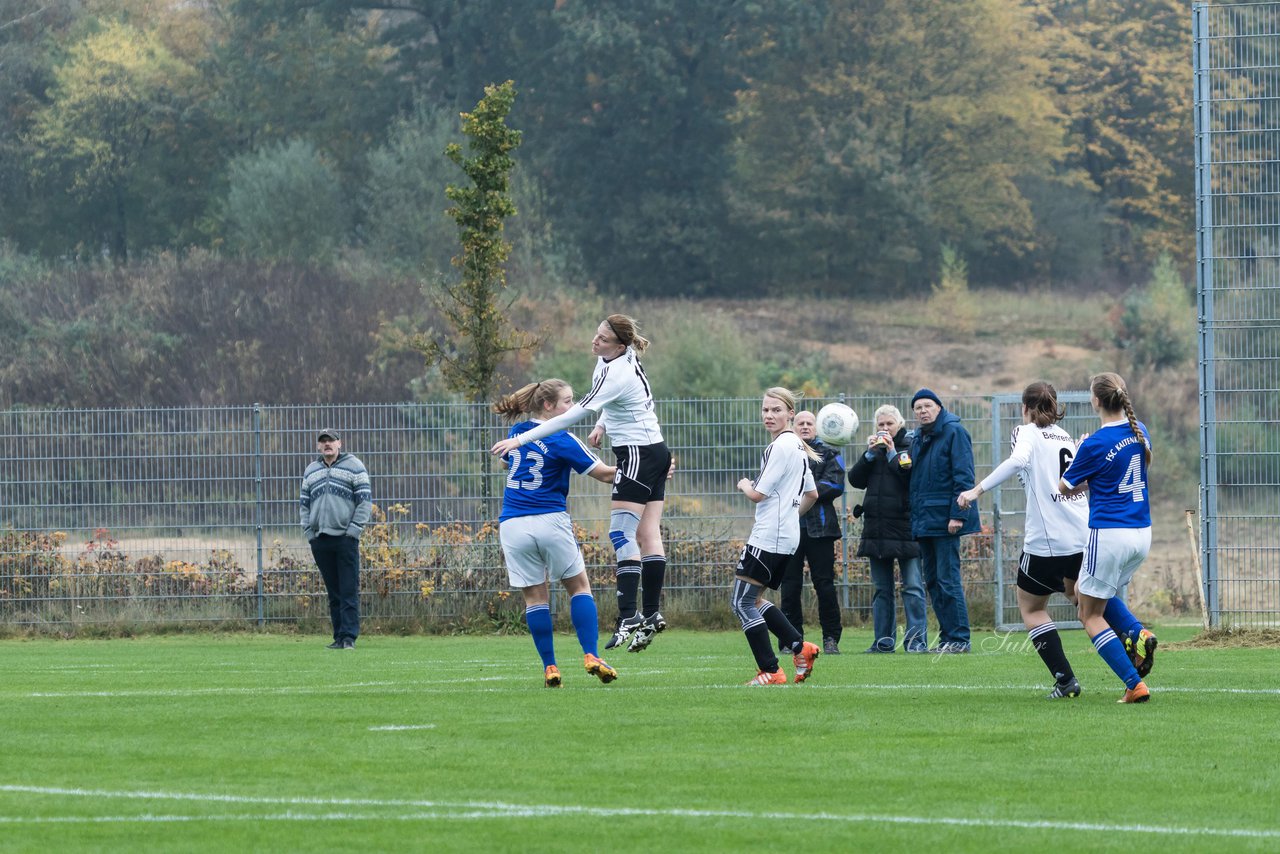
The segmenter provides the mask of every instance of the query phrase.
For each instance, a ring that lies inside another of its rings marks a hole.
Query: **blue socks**
[[[544,668],[556,663],[553,647],[552,622],[549,605],[544,604],[528,607],[525,613],[526,621],[535,646],[542,660]]]
[[[1136,637],[1143,627],[1140,621],[1136,618],[1119,597],[1113,597],[1107,601],[1103,616],[1107,623],[1120,636]]]
[[[580,593],[571,597],[570,604],[570,610],[571,620],[584,654],[598,655],[598,645],[599,633],[598,612],[594,597],[589,593]]]
[[[579,593],[570,598],[570,616],[579,642],[584,653],[598,655],[599,624],[597,607],[593,596],[588,593]],[[549,604],[527,606],[525,616],[527,625],[544,667],[556,664],[553,645],[553,623]]]
[[[1109,628],[1091,638],[1098,653],[1113,671],[1125,684],[1128,689],[1134,688],[1139,683],[1140,679],[1122,643],[1116,635],[1115,631]]]

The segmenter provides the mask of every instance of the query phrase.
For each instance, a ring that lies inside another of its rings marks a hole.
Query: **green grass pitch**
[[[528,637],[364,637],[355,652],[327,651],[320,636],[232,634],[164,636],[105,641],[9,640],[0,642],[0,851],[735,851],[1274,851],[1280,848],[1280,650],[1180,648],[1193,629],[1157,626],[1161,640],[1146,706],[1117,706],[1121,688],[1079,631],[1064,632],[1065,645],[1086,692],[1078,700],[1047,702],[1048,676],[1023,635],[977,634],[969,656],[863,656],[869,632],[846,633],[843,656],[820,657],[810,683],[773,688],[742,687],[755,671],[741,634],[669,630],[646,653],[609,655],[622,676],[608,687],[585,675],[573,636],[556,634],[564,687],[548,691]]]

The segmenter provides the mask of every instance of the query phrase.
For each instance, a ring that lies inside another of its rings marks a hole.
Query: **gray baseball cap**
[[[341,436],[338,431],[332,428],[322,428],[317,435],[317,441],[321,441],[327,438],[334,440],[341,440]]]

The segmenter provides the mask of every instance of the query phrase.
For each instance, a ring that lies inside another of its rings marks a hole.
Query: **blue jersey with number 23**
[[[542,439],[533,441],[510,452],[507,456],[510,465],[503,497],[503,506],[499,521],[518,517],[567,511],[567,498],[569,491],[571,470],[581,474],[589,471],[601,461],[580,439],[566,431],[560,431]],[[526,421],[511,427],[509,437],[531,430],[537,423]]]
[[[1148,495],[1146,451],[1150,446],[1150,438],[1145,424],[1137,422],[1143,438],[1138,440],[1126,420],[1105,425],[1082,441],[1073,460],[1061,477],[1071,489],[1087,480],[1089,487],[1089,526],[1094,529],[1113,528],[1143,528],[1151,526],[1150,504]]]

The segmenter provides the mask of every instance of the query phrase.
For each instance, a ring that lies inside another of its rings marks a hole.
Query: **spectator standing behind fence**
[[[842,535],[839,516],[832,503],[844,493],[845,468],[838,450],[828,446],[817,437],[815,415],[808,411],[796,412],[793,422],[796,435],[818,454],[820,458],[809,462],[818,494],[817,503],[801,518],[798,547],[787,566],[781,586],[780,606],[784,615],[803,636],[803,620],[802,597],[804,563],[808,561],[810,577],[817,600],[819,621],[823,638],[823,654],[841,654],[838,646],[842,632],[840,606],[835,586],[835,548]]]
[[[328,649],[352,650],[359,633],[359,544],[363,529],[370,519],[373,505],[369,475],[363,463],[355,456],[342,450],[341,436],[334,429],[326,428],[317,433],[317,459],[308,465],[303,476],[300,499],[300,521],[326,589],[333,631],[333,640]]]
[[[936,653],[968,653],[970,649],[970,628],[962,580],[960,550],[961,536],[981,530],[977,508],[961,509],[956,502],[959,494],[974,485],[974,468],[971,437],[958,416],[946,410],[938,396],[928,388],[922,388],[912,397],[912,409],[921,426],[913,433],[910,449],[913,464],[910,485],[911,532],[919,544],[923,578],[939,625],[938,643],[929,650]]]
[[[561,581],[570,597],[570,617],[584,655],[584,670],[607,684],[617,679],[617,672],[597,655],[599,635],[598,613],[581,552],[567,509],[571,470],[609,484],[614,480],[616,469],[603,463],[581,440],[564,430],[509,451],[505,456],[509,466],[499,524],[500,539],[510,584],[521,589],[526,606],[526,622],[544,669],[544,684],[553,689],[561,686],[561,675],[555,659],[548,582],[552,579]],[[515,424],[510,431],[513,435],[527,431],[573,407],[573,389],[563,380],[551,379],[530,384],[494,403],[493,412],[514,420],[529,412],[535,419]]]
[[[1034,648],[1056,681],[1048,699],[1079,697],[1081,687],[1065,654],[1057,628],[1047,610],[1047,602],[1054,592],[1064,593],[1073,604],[1077,601],[1075,590],[1088,531],[1088,503],[1084,495],[1064,496],[1059,492],[1059,480],[1075,455],[1076,443],[1058,423],[1066,412],[1059,404],[1054,386],[1046,382],[1033,382],[1022,393],[1022,424],[1013,428],[1011,437],[1012,453],[976,486],[961,493],[956,501],[962,509],[977,501],[978,497],[1017,474],[1025,491],[1024,543],[1017,580],[1017,603]]]
[[[856,555],[868,558],[874,589],[872,609],[875,638],[867,653],[893,653],[897,644],[894,560],[901,574],[903,611],[905,618],[904,650],[909,653],[924,653],[928,649],[926,601],[919,558],[919,546],[912,537],[909,495],[912,465],[904,419],[897,407],[885,403],[874,412],[876,433],[868,438],[867,447],[849,470],[848,479],[851,486],[865,491],[861,504],[854,508],[854,514],[862,518],[864,526]]]
[[[739,619],[759,671],[748,686],[785,685],[787,680],[771,647],[770,632],[779,640],[779,648],[792,653],[797,684],[807,680],[821,651],[815,644],[806,641],[780,610],[762,597],[767,588],[778,589],[791,557],[800,543],[800,516],[809,510],[818,497],[809,463],[819,456],[790,429],[795,410],[795,395],[785,388],[768,388],[762,400],[762,422],[772,440],[762,455],[760,471],[755,479],[743,477],[736,486],[755,506],[754,523],[739,560],[731,590],[731,608]]]
[[[650,342],[640,334],[635,318],[613,313],[600,323],[590,346],[598,359],[590,390],[566,412],[526,432],[497,442],[490,451],[497,456],[571,426],[590,412],[598,413],[598,420],[588,439],[594,447],[600,447],[602,435],[608,433],[619,469],[613,487],[609,536],[615,550],[618,609],[617,627],[605,649],[617,648],[629,639],[628,652],[642,652],[667,625],[658,608],[667,565],[660,529],[667,477],[673,461],[655,414],[652,391],[639,357]],[[641,608],[636,605],[642,586]]]
[[[1141,703],[1149,700],[1149,691],[1142,679],[1151,672],[1157,638],[1138,621],[1116,593],[1128,583],[1149,552],[1152,534],[1147,474],[1151,456],[1150,436],[1145,425],[1137,420],[1123,378],[1110,372],[1096,375],[1090,379],[1091,402],[1101,421],[1100,429],[1082,440],[1068,469],[1062,474],[1058,489],[1064,497],[1089,491],[1089,533],[1081,575],[1077,585],[1080,618],[1099,655],[1125,684],[1126,690],[1118,703]]]

